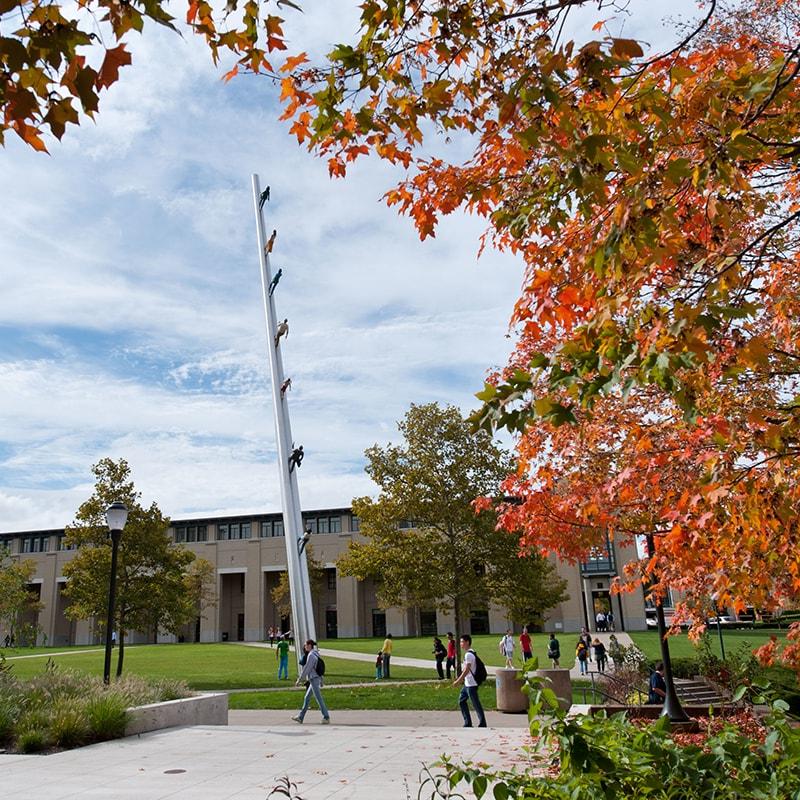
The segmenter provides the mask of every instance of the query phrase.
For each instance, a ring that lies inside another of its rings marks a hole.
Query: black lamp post
[[[106,630],[106,635],[104,669],[104,682],[107,686],[110,681],[112,642],[114,623],[118,548],[121,535],[127,520],[128,510],[122,502],[113,502],[106,511],[106,520],[112,544],[112,551],[109,590],[108,611]]]
[[[666,692],[661,716],[668,716],[671,722],[686,722],[690,719],[682,707],[675,688],[668,642],[666,636],[667,631],[661,596],[654,596],[658,632],[660,641],[661,656],[664,667],[664,678]],[[655,555],[655,540],[652,534],[646,534],[648,553],[651,558]]]

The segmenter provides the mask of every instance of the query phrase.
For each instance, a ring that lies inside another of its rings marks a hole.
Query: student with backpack
[[[578,641],[576,648],[576,658],[580,667],[580,674],[585,675],[588,671],[588,667],[587,663],[588,659],[588,649],[582,637]]]
[[[547,656],[551,660],[553,668],[558,668],[560,659],[560,643],[556,638],[554,633],[551,633],[549,638]]]
[[[304,645],[305,654],[304,656],[305,662],[301,661],[303,668],[297,680],[297,684],[306,683],[307,688],[301,709],[297,715],[292,717],[293,721],[302,724],[311,702],[312,695],[314,696],[322,714],[322,724],[330,724],[330,714],[321,693],[325,669],[325,665],[316,648],[315,640],[308,639]]]
[[[459,698],[459,705],[464,721],[464,727],[472,727],[472,721],[468,705],[469,699],[478,717],[478,727],[487,727],[484,711],[480,702],[478,691],[479,686],[486,680],[487,674],[485,666],[471,646],[472,642],[470,634],[463,634],[460,638],[460,646],[464,653],[464,660],[462,672],[451,685],[455,686],[463,682],[463,686]]]

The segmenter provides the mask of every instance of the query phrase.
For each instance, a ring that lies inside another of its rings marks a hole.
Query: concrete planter
[[[130,736],[171,727],[198,725],[228,725],[228,695],[224,693],[208,693],[187,698],[135,707],[128,709],[130,719],[125,731],[125,736]]]
[[[495,672],[496,682],[496,698],[497,710],[506,713],[526,713],[529,706],[529,697],[521,691],[523,684],[522,671],[510,668],[497,668]]]
[[[572,685],[569,669],[540,669],[534,673],[536,676],[548,679],[550,688],[554,691],[558,699],[560,707],[565,711],[569,710],[572,704]]]

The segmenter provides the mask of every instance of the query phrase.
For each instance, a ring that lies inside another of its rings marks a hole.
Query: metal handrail
[[[591,687],[581,686],[584,704],[587,704],[587,692],[591,692],[592,704],[598,702],[596,698],[608,700],[620,705],[629,705],[628,698],[631,691],[635,691],[638,696],[638,704],[643,705],[649,693],[638,686],[630,687],[624,684],[613,676],[606,673],[601,673],[597,671],[590,671],[585,674],[591,679]],[[601,676],[607,684],[616,684],[618,689],[624,689],[624,696],[621,698],[607,691],[595,680]]]

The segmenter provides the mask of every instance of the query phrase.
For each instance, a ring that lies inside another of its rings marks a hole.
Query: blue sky
[[[34,153],[9,136],[0,156],[0,187],[4,199],[0,241],[3,288],[0,299],[0,531],[63,527],[92,489],[91,465],[103,457],[126,458],[146,502],[154,500],[172,517],[280,510],[250,177],[254,171],[273,189],[265,228],[279,230],[271,264],[284,271],[276,296],[279,316],[290,319],[290,335],[283,348],[284,367],[293,380],[290,401],[293,435],[307,453],[299,478],[304,507],[342,506],[373,488],[363,471],[363,449],[398,438],[395,425],[412,402],[452,403],[470,411],[487,370],[503,363],[511,346],[506,326],[523,272],[517,259],[488,251],[477,261],[481,221],[458,213],[444,220],[435,239],[420,244],[408,219],[400,218],[379,199],[401,173],[371,158],[355,165],[346,181],[328,179],[326,165],[298,147],[278,118],[277,90],[266,79],[244,76],[224,85],[199,41],[152,28],[131,44],[134,62],[102,99],[97,121],[69,131],[63,142],[49,141],[50,156]],[[355,2],[337,0],[295,18],[291,33],[300,48],[319,53],[355,30]],[[689,1],[633,0],[631,11],[647,8],[647,16],[613,20],[614,32],[666,43],[671,35],[657,20],[695,7]],[[577,32],[599,15],[595,8],[570,20]]]

